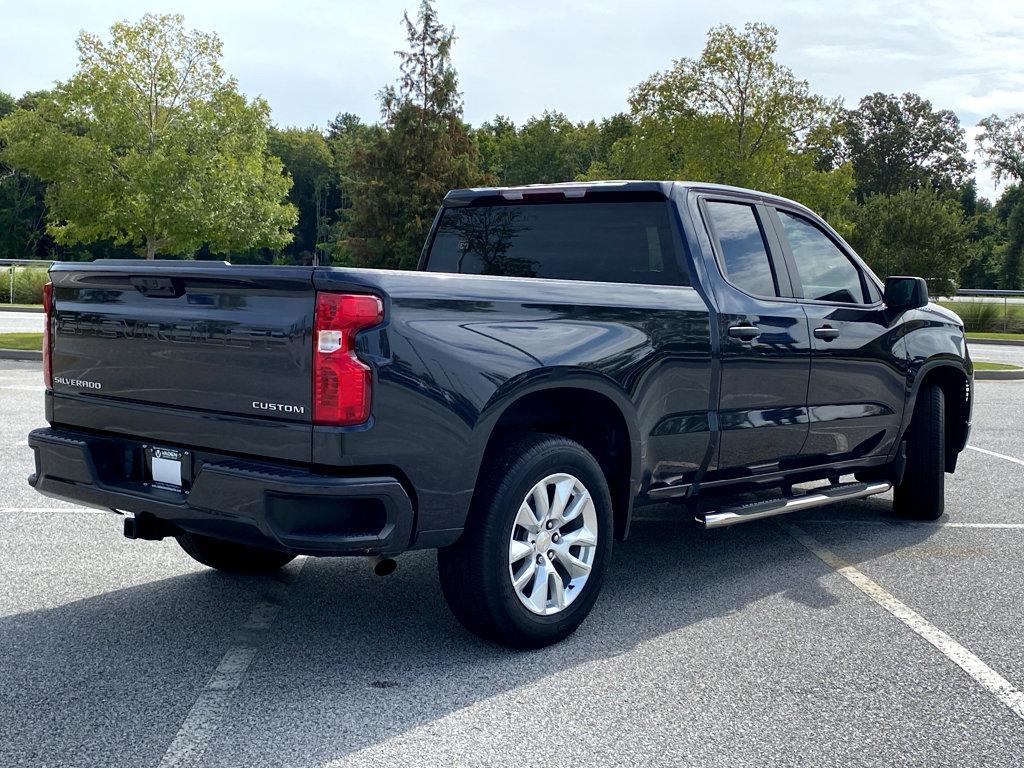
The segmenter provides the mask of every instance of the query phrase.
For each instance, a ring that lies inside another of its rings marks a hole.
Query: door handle
[[[761,331],[757,326],[751,325],[730,326],[727,334],[731,337],[746,341],[750,341],[761,335]]]
[[[813,333],[816,338],[825,341],[832,341],[840,336],[840,331],[828,325],[814,329]]]

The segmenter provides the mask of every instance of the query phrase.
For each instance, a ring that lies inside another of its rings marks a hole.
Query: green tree
[[[455,33],[441,24],[430,0],[422,0],[415,22],[404,15],[409,49],[398,52],[401,75],[397,86],[388,86],[380,93],[384,126],[365,147],[355,150],[351,165],[354,179],[353,204],[342,227],[344,238],[339,256],[345,261],[365,266],[407,268],[414,267],[437,208],[447,190],[481,183],[478,149],[462,119],[462,101],[450,55]]]
[[[9,94],[0,90],[0,120],[13,112],[14,112],[17,107],[17,101]]]
[[[992,115],[980,121],[979,126],[982,130],[977,139],[980,152],[987,167],[991,168],[996,182],[1010,180],[1017,183],[1006,190],[995,207],[999,220],[1004,224],[1006,237],[1001,249],[1001,287],[1007,289],[1019,289],[1024,287],[1024,190],[1020,183],[1024,180],[1024,113],[1019,113],[1005,119]]]
[[[333,185],[335,193],[335,201],[334,222],[332,226],[332,248],[337,252],[344,238],[343,227],[353,203],[353,196],[356,186],[356,171],[354,159],[359,152],[365,150],[382,130],[379,126],[364,124],[359,117],[351,113],[340,113],[329,122],[326,140],[333,157],[334,169]]]
[[[1024,182],[1024,113],[1018,113],[1005,120],[994,114],[980,121],[978,125],[982,129],[977,138],[978,146],[986,166],[992,169],[994,178],[998,182],[1008,179]]]
[[[998,265],[1001,269],[999,287],[1005,289],[1018,290],[1024,287],[1024,215],[1024,185],[1016,184],[1006,189],[993,209],[1001,230],[998,251]]]
[[[220,69],[221,41],[214,35],[184,29],[181,15],[145,15],[138,24],[113,24],[109,43],[84,31],[78,37],[79,64],[74,77],[36,100],[35,109],[20,109],[0,122],[0,136],[5,142],[0,161],[49,182],[46,197],[49,232],[63,244],[89,243],[108,238],[119,244],[136,244],[145,255],[189,253],[204,245],[213,252],[286,245],[296,218],[295,207],[283,202],[291,181],[282,174],[280,161],[266,153],[269,108],[261,98],[248,102]]]
[[[496,183],[507,185],[508,169],[516,163],[516,157],[520,151],[518,130],[513,121],[507,116],[497,115],[494,119],[483,123],[474,133],[480,159],[481,172]]]
[[[294,128],[271,129],[268,139],[268,149],[273,155],[280,158],[284,168],[293,180],[287,200],[298,209],[298,220],[293,232],[294,238],[284,251],[302,262],[320,263],[325,260],[335,204],[335,160],[327,141],[319,129],[313,127],[304,129]]]
[[[546,111],[539,117],[532,117],[519,129],[506,117],[498,116],[491,122],[483,124],[476,133],[482,168],[493,175],[497,182],[504,185],[515,185],[572,181],[587,170],[591,164],[601,159],[602,148],[611,146],[596,121],[574,124],[561,112]]]
[[[973,164],[967,160],[965,133],[956,115],[951,110],[933,110],[931,102],[911,92],[898,96],[876,92],[861,99],[857,109],[846,112],[844,123],[845,139],[856,182],[855,193],[859,202],[874,194],[890,195],[903,190],[931,187],[954,196],[970,181]]]
[[[589,170],[586,178],[629,178],[690,179],[751,187],[795,198],[816,209],[835,208],[833,201],[843,201],[849,192],[850,174],[835,163],[820,164],[820,147],[829,131],[834,132],[838,105],[811,92],[809,85],[776,60],[777,30],[765,24],[750,23],[741,32],[726,24],[712,29],[699,59],[679,58],[669,70],[657,73],[637,86],[631,94],[631,129],[615,143],[607,162]]]
[[[44,194],[45,186],[41,180],[0,160],[0,258],[31,258],[45,253],[46,243]],[[0,92],[0,120],[18,110],[19,102],[4,92]],[[0,157],[2,157],[4,142],[0,137]]]
[[[939,194],[936,190],[927,187],[914,190],[905,190],[892,195],[872,195],[854,209],[854,227],[851,243],[880,276],[908,274],[928,278],[931,292],[941,295],[950,295],[958,285],[961,267],[967,263],[971,255],[968,226],[958,203]]]
[[[576,128],[563,113],[546,111],[539,117],[529,118],[518,133],[518,150],[506,171],[505,184],[553,183],[571,181],[590,164],[581,162],[579,152],[581,148],[576,140]]]

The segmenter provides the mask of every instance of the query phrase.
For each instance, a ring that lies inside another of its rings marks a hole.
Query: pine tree
[[[451,54],[455,31],[442,25],[430,1],[422,0],[415,22],[404,14],[408,49],[396,52],[400,60],[400,75],[397,85],[384,88],[380,95],[384,128],[352,157],[352,169],[355,180],[352,208],[345,212],[344,237],[338,254],[340,261],[361,266],[407,269],[415,267],[435,211],[448,189],[476,185],[482,180],[477,149],[462,118],[463,107]]]

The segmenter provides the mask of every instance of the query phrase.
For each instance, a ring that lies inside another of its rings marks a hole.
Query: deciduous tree
[[[777,60],[777,30],[770,26],[753,22],[740,31],[726,24],[712,29],[700,57],[678,59],[670,69],[653,75],[635,88],[630,98],[632,127],[625,137],[616,142],[607,165],[588,171],[588,178],[612,177],[697,180],[744,186],[787,195],[818,209],[831,206],[831,201],[844,199],[849,190],[849,173],[837,172],[834,164],[819,165],[819,148],[823,133],[832,130],[839,104],[812,93],[808,84]]]
[[[994,114],[980,121],[978,125],[982,130],[977,140],[985,165],[992,169],[994,178],[998,182],[1008,179],[1024,182],[1024,113],[1018,113],[1005,120]]]
[[[205,244],[213,252],[262,247],[278,248],[288,242],[297,212],[283,201],[291,182],[282,172],[280,161],[266,153],[269,108],[262,99],[246,100],[220,67],[221,43],[216,35],[186,30],[180,15],[147,15],[137,24],[113,24],[109,41],[83,31],[78,38],[79,64],[73,77],[38,99],[34,109],[20,109],[0,123],[0,135],[6,143],[0,161],[47,180],[48,229],[60,243],[73,244],[108,239],[137,245],[149,259],[159,254],[189,253]]]
[[[901,191],[929,187],[955,197],[970,180],[974,165],[967,160],[965,133],[956,115],[951,110],[933,110],[931,102],[913,93],[906,93],[901,96],[875,93],[861,98],[857,109],[846,112],[844,131],[848,154],[854,170],[856,197],[861,201],[873,194],[891,195]]]
[[[0,258],[31,258],[40,254],[43,249],[43,242],[46,238],[45,225],[45,186],[41,180],[0,160]],[[0,120],[16,111],[20,103],[8,94],[0,91]],[[4,141],[0,137],[0,157],[2,154]]]
[[[293,231],[294,239],[286,248],[286,252],[303,262],[312,261],[319,263],[326,260],[331,223],[336,205],[335,160],[327,141],[319,129],[314,127],[304,128],[271,129],[267,148],[275,156],[280,158],[284,168],[293,181],[287,199],[298,209],[298,220]]]
[[[892,195],[872,195],[854,209],[854,231],[850,242],[880,276],[899,275],[916,275],[928,278],[932,293],[946,296],[955,290],[959,281],[959,271],[972,255],[968,240],[969,231],[959,204],[928,187],[914,190],[905,190]]]

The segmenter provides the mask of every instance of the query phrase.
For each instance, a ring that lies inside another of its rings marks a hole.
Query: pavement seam
[[[824,546],[793,523],[779,520],[775,523],[799,543],[878,605],[931,645],[970,676],[979,686],[990,693],[1020,719],[1024,721],[1024,693],[1016,688],[1000,674],[961,644],[894,596],[877,583]]]
[[[270,586],[266,595],[254,604],[247,620],[235,633],[233,644],[224,654],[178,730],[159,763],[159,767],[199,766],[211,740],[223,722],[234,695],[256,657],[263,641],[279,615],[291,591],[291,586],[297,579],[308,558],[300,557],[294,566],[286,567],[276,578],[277,584]]]

